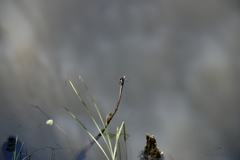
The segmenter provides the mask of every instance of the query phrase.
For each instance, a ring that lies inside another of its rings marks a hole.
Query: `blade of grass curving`
[[[99,132],[101,132],[101,130],[93,117],[90,111],[85,103],[81,97],[78,93],[70,79],[69,78],[69,82],[76,94],[84,106],[87,110],[88,113],[92,119],[97,128],[98,128]]]
[[[118,151],[118,154],[116,156],[118,155],[120,160],[123,159],[122,156],[123,154],[121,149],[121,145],[119,141],[118,142],[118,146],[117,144],[118,148],[117,147]]]
[[[26,153],[28,153],[26,145],[24,145],[25,152],[24,155],[29,155]]]
[[[97,110],[97,112],[101,121],[104,127],[105,125],[105,123],[98,108],[91,93],[87,86],[85,82],[79,74],[79,79],[84,83],[85,87],[89,94],[92,100],[96,110]]]
[[[71,86],[78,97],[83,104],[85,106],[91,116],[91,113],[88,108],[87,106],[81,97],[78,93],[70,79],[68,80]]]
[[[93,97],[85,82],[79,74],[79,79],[83,82],[85,87],[89,94],[91,98],[96,110],[103,125],[103,127],[105,127],[105,123],[99,110]],[[102,134],[101,136],[104,138],[104,137]],[[100,128],[97,129],[100,131]],[[105,142],[106,144],[106,140],[104,140]],[[98,127],[97,124],[96,126]]]
[[[18,136],[21,124],[19,124],[17,131],[16,137],[15,140],[15,147],[13,155],[13,159],[15,160],[16,158],[16,156],[18,157],[18,155],[17,155],[16,155],[17,149]]]
[[[113,157],[117,156],[116,155],[117,149],[118,137],[119,135],[118,134],[119,130],[117,126],[116,133],[116,139],[113,153]]]
[[[96,122],[90,111],[85,103],[81,97],[79,93],[78,95],[78,93],[70,79],[68,80],[71,86],[78,97],[87,110],[88,112],[88,113],[92,119],[99,132],[103,138],[107,146],[108,146],[108,144],[104,136],[103,135],[103,134],[100,128]],[[101,121],[102,119],[102,118],[100,113],[98,110]],[[83,80],[85,87],[86,87],[88,91],[89,91],[86,85],[85,84],[85,83]],[[95,102],[93,99],[94,103],[95,103]]]
[[[105,131],[106,131],[106,134],[108,142],[105,142],[109,144],[107,146],[110,153],[111,157],[113,157],[113,152],[111,143],[111,139],[110,135],[108,131],[108,126]]]
[[[118,139],[119,133],[118,135],[119,131],[119,128],[117,126],[116,131],[116,138],[114,150],[113,153],[114,151],[113,157],[116,157],[117,155],[117,149]],[[121,131],[121,130],[120,129],[120,131]]]
[[[65,109],[65,111],[66,109],[68,113],[81,124],[84,129],[87,130],[87,127],[86,129],[85,125],[82,124],[81,121],[79,121],[77,117],[67,108],[63,106]]]
[[[106,153],[102,147],[94,137],[83,124],[70,110],[63,106],[72,117],[77,120],[86,131],[89,135],[97,144],[102,151],[106,157],[108,159],[109,159]]]
[[[79,79],[83,82],[85,87],[89,94],[91,98],[95,108],[102,123],[103,127],[105,127],[105,123],[99,110],[93,97],[85,82],[79,74]],[[104,141],[107,146],[108,149],[110,154],[112,155],[112,148],[110,140],[109,139],[107,143],[107,141],[105,137],[104,137],[102,132],[98,126],[98,125],[95,124],[98,129],[100,132],[99,132],[103,138]],[[107,133],[106,131],[106,135],[108,135]]]
[[[21,152],[23,148],[24,144],[24,142],[22,142],[22,144],[17,154],[16,160],[18,160],[19,156],[22,156],[22,153]],[[17,140],[15,145],[17,146]]]
[[[122,129],[123,125],[124,127],[125,122],[122,122],[121,127],[120,125],[120,129],[119,130],[117,126],[116,140],[115,144],[113,157],[117,156],[116,155],[117,150],[117,146],[119,139]]]
[[[42,150],[49,149],[53,150],[55,148],[49,147],[42,147],[44,148],[40,148],[35,150],[22,159],[23,160],[24,160],[29,157],[36,152]]]

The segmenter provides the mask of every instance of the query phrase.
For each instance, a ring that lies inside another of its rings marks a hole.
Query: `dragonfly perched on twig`
[[[126,76],[121,76],[123,77],[115,77],[119,80],[119,84],[124,84],[125,81],[128,82],[130,78],[126,78]]]

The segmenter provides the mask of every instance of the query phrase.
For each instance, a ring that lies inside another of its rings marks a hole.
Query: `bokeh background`
[[[89,141],[89,137],[83,128],[64,110],[63,105],[70,109],[88,128],[94,134],[98,134],[97,130],[69,84],[65,88],[65,80],[71,79],[91,110],[96,115],[93,104],[82,82],[78,79],[78,75],[82,76],[89,88],[104,117],[108,113],[114,110],[117,99],[119,88],[118,80],[114,77],[125,75],[130,78],[124,87],[122,100],[118,111],[110,125],[110,131],[114,133],[116,128],[124,121],[127,127],[127,132],[130,136],[127,142],[128,158],[137,160],[139,152],[145,147],[145,134],[155,135],[159,148],[163,150],[167,160],[235,160],[240,159],[240,84],[240,3],[236,0],[204,0],[200,1],[192,0],[120,0],[103,0],[99,1],[85,0],[59,0],[43,1],[21,0],[0,0],[0,140],[0,144],[4,143],[9,135],[16,135],[20,123],[19,139],[25,143],[28,153],[37,148],[45,147],[62,148],[54,150],[57,160],[74,159],[80,151]],[[105,159],[98,147],[94,146],[87,155],[87,159]],[[33,106],[38,106],[66,132],[67,138],[55,125],[51,126],[45,124],[47,117],[39,110]],[[51,150],[38,151],[31,159],[51,159]],[[4,159],[1,151],[0,159]]]

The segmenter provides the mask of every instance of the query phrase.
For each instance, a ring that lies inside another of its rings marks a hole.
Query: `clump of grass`
[[[81,160],[85,158],[87,152],[95,142],[108,160],[112,159],[112,160],[116,159],[117,152],[119,139],[123,128],[124,128],[124,138],[126,141],[126,129],[125,124],[126,123],[122,122],[119,128],[117,126],[115,144],[113,145],[112,146],[110,134],[107,130],[107,128],[110,122],[118,109],[120,103],[124,82],[126,78],[124,75],[121,79],[120,77],[120,79],[119,85],[120,83],[120,89],[118,98],[115,110],[113,113],[107,115],[109,116],[107,121],[105,123],[102,116],[95,102],[91,93],[83,79],[79,76],[79,79],[84,83],[85,87],[89,94],[91,98],[99,117],[103,126],[102,130],[100,128],[88,107],[76,89],[71,81],[72,80],[68,80],[72,88],[83,105],[86,109],[88,113],[95,125],[99,132],[98,136],[93,136],[84,124],[67,108],[63,106],[74,119],[78,121],[78,122],[86,131],[92,139],[92,141],[87,145],[85,147],[81,152],[78,157],[77,160]],[[98,139],[103,136],[103,139],[108,149],[111,158],[109,158],[109,156],[103,148],[101,144],[99,144]],[[106,129],[106,134],[107,140],[103,135],[103,134]]]

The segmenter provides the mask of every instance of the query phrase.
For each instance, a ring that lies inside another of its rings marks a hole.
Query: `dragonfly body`
[[[126,76],[124,76],[119,79],[119,84],[123,85],[125,80],[126,80]]]

